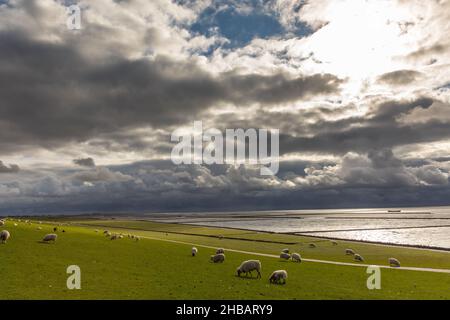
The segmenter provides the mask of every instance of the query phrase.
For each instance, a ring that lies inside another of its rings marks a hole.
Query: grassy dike
[[[188,242],[201,245],[270,254],[277,254],[285,247],[301,253],[303,258],[347,262],[353,262],[350,257],[344,255],[345,248],[351,247],[364,256],[367,264],[387,265],[387,257],[394,256],[402,262],[402,266],[450,269],[450,253],[340,241],[338,246],[334,246],[328,241],[309,237],[251,232],[244,230],[199,227],[138,221],[94,220],[74,220],[71,224],[59,227],[57,244],[47,244],[39,242],[46,233],[51,233],[55,223],[45,222],[41,225],[14,221],[8,221],[2,228],[11,231],[11,238],[6,245],[0,245],[0,272],[2,279],[0,299],[450,299],[450,274],[392,269],[381,269],[381,290],[368,290],[366,286],[366,268],[310,262],[297,263],[281,261],[277,258],[227,251],[224,264],[213,264],[208,261],[214,249],[199,247],[198,257],[192,257],[189,252],[192,245],[168,241]],[[262,263],[262,280],[235,277],[235,268],[246,259],[259,259]],[[78,265],[81,269],[81,290],[69,290],[66,286],[67,275],[66,270],[69,265]],[[270,285],[268,279],[271,272],[278,269],[286,269],[289,275],[286,286]],[[101,234],[104,229],[119,233],[140,235],[141,239],[138,243],[128,238],[112,241]],[[312,241],[317,245],[314,249],[307,247]],[[94,229],[101,230],[97,234]]]

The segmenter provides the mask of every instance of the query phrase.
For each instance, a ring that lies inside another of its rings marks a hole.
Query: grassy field
[[[199,246],[199,254],[195,258],[190,255],[192,245],[172,242],[176,241],[262,253],[277,254],[285,247],[301,253],[303,258],[348,262],[353,262],[351,258],[343,254],[345,248],[349,247],[364,255],[367,264],[386,265],[388,257],[396,256],[404,266],[450,269],[450,253],[407,248],[391,247],[340,241],[338,246],[334,246],[328,241],[306,237],[251,232],[242,230],[199,227],[138,221],[96,220],[78,220],[69,225],[59,226],[57,244],[46,244],[39,241],[46,234],[51,232],[56,223],[44,222],[41,230],[37,230],[38,224],[8,221],[2,228],[11,231],[11,238],[8,243],[0,246],[0,273],[2,277],[0,299],[450,299],[450,274],[392,269],[381,269],[381,290],[368,290],[366,286],[366,268],[309,262],[296,263],[281,261],[277,258],[227,251],[225,264],[213,264],[208,261],[214,250]],[[262,280],[235,277],[236,267],[244,260],[257,258],[262,262]],[[81,290],[69,290],[66,286],[67,275],[66,270],[69,265],[78,265],[81,269]],[[286,285],[269,285],[268,278],[271,272],[278,269],[286,269],[289,275]],[[115,232],[131,233],[142,237],[139,243],[127,238],[111,241],[101,233],[105,229]],[[314,250],[307,246],[313,241],[317,246]],[[97,234],[94,229],[101,230]]]

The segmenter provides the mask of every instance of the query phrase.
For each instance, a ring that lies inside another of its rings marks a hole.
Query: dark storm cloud
[[[399,70],[387,73],[386,73],[379,77],[377,81],[385,83],[392,85],[405,85],[413,82],[419,79],[422,74],[420,72],[412,70]]]
[[[3,173],[16,173],[20,171],[20,169],[18,165],[14,164],[8,165],[10,166],[5,165],[1,160],[0,162],[0,174]]]
[[[95,167],[95,163],[94,159],[89,157],[90,158],[83,158],[75,159],[74,158],[73,163],[80,166],[89,167]]]
[[[418,109],[429,109],[434,101],[429,98],[420,98],[412,101],[391,101],[375,105],[365,117],[354,117],[333,121],[321,120],[308,127],[309,132],[317,133],[311,136],[296,136],[284,134],[280,136],[280,153],[310,151],[326,153],[343,154],[352,151],[365,153],[371,150],[390,148],[401,145],[442,140],[450,137],[450,124],[446,121],[442,121],[438,119],[431,119],[427,121],[415,123],[401,123],[397,118]]]
[[[14,145],[30,145],[51,148],[70,142],[85,141],[101,133],[109,133],[140,126],[162,127],[190,121],[209,108],[221,103],[232,103],[240,106],[253,103],[264,105],[290,102],[313,95],[337,92],[341,81],[334,76],[327,74],[293,78],[283,72],[265,76],[256,74],[242,75],[231,72],[214,77],[190,62],[175,62],[160,55],[153,60],[139,60],[131,61],[117,58],[100,61],[91,61],[78,53],[75,46],[38,42],[27,38],[24,34],[4,31],[0,33],[0,75],[0,139],[4,151],[14,150]]]

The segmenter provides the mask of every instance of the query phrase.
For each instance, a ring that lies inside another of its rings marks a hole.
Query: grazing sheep
[[[119,239],[123,239],[123,235],[119,235],[118,239],[119,237]]]
[[[106,234],[110,232],[108,230],[104,230],[103,234]]]
[[[19,225],[17,223],[13,223],[15,224],[13,225],[17,227]]]
[[[111,235],[110,231],[109,233],[108,231],[105,235],[107,236],[105,237],[110,237]]]
[[[291,257],[292,261],[297,262],[301,262],[301,255],[298,253],[292,253]]]
[[[399,260],[398,260],[395,258],[389,258],[388,261],[389,261],[389,265],[392,267],[400,267],[400,263]]]
[[[289,253],[289,249],[286,248],[281,251],[283,253]]]
[[[358,254],[355,254],[354,256],[354,260],[359,262],[363,262],[364,260],[362,256]]]
[[[51,241],[56,242],[57,236],[56,234],[47,234],[43,239],[44,242],[49,242]]]
[[[269,279],[270,283],[285,284],[288,276],[287,273],[287,271],[283,270],[277,270],[272,273]]]
[[[309,246],[309,248],[316,248],[316,245],[314,243],[310,243]]]
[[[346,249],[345,252],[346,255],[355,255],[355,254],[354,250],[350,249]]]
[[[224,254],[224,249],[222,248],[220,248],[216,250],[216,254]]]
[[[113,234],[110,239],[110,240],[114,240],[118,239],[118,236],[115,234]]]
[[[249,260],[242,262],[242,264],[237,268],[236,273],[237,271],[237,276],[240,276],[244,272],[247,277],[247,275],[249,272],[252,277],[252,271],[257,271],[257,278],[261,278],[261,262],[258,260]]]
[[[291,257],[291,255],[287,253],[281,252],[280,256],[280,260],[281,259],[289,260]]]
[[[196,256],[198,252],[198,249],[195,247],[194,246],[191,250],[192,256]]]
[[[5,225],[5,221],[1,220],[0,221],[0,226],[1,226]]]
[[[334,246],[338,245],[338,242],[334,241],[331,241],[332,245]]]
[[[136,236],[135,235],[135,240],[137,243],[140,239],[140,237]]]
[[[210,260],[215,263],[223,263],[225,259],[225,255],[222,253],[218,253],[220,254],[212,255],[210,256]]]
[[[9,231],[5,230],[4,230],[0,232],[0,239],[2,243],[2,244],[6,243],[6,241],[10,238],[10,234]]]

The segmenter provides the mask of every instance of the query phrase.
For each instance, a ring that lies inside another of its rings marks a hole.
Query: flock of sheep
[[[261,262],[258,260],[248,260],[243,262],[236,270],[236,274],[240,277],[243,274],[252,276],[252,271],[257,271],[257,278],[261,278]],[[270,283],[286,284],[287,270],[276,270],[270,275],[269,279]],[[295,252],[291,254],[288,248],[281,250],[280,259],[301,263],[302,259],[300,254]],[[123,239],[125,236],[135,241],[139,241],[141,237],[130,234],[125,235],[121,233],[117,234],[106,230],[102,233],[111,240]],[[215,254],[210,256],[210,261],[214,263],[223,263],[225,260],[225,253],[223,248],[217,249]],[[360,262],[364,261],[363,257],[352,249],[345,249],[345,254],[353,257],[355,261]],[[7,230],[2,230],[0,233],[0,240],[2,244],[5,244],[11,236],[10,232]],[[46,234],[42,240],[44,242],[56,242],[58,236],[55,232],[50,234]],[[400,262],[395,258],[389,258],[388,262],[391,267],[400,267]],[[194,246],[191,250],[191,254],[195,257],[198,253],[198,249]],[[6,223],[6,219],[0,220],[0,226],[4,226]],[[310,243],[308,248],[316,248],[315,243]],[[337,242],[333,240],[331,242],[333,246],[338,246]],[[31,221],[25,219],[24,223],[31,224]],[[54,227],[52,231],[57,232],[57,227]],[[19,218],[17,222],[22,222]],[[100,232],[96,228],[95,232]],[[41,230],[40,226],[36,229]],[[38,224],[42,224],[42,222],[38,222]],[[17,226],[16,222],[13,226]]]
[[[236,270],[237,276],[241,276],[243,274],[252,276],[252,271],[257,271],[257,278],[261,278],[261,262],[258,260],[248,260],[243,262]],[[276,270],[270,275],[269,280],[270,283],[285,284],[288,275],[286,270]],[[295,252],[291,254],[288,248],[286,248],[281,251],[280,255],[280,259],[287,260],[291,260],[300,263],[302,259],[300,254]],[[217,249],[215,254],[210,256],[210,261],[214,263],[223,263],[225,260],[225,253],[223,248]],[[364,258],[359,254],[355,253],[353,249],[345,249],[345,254],[353,256],[355,261],[359,262],[363,262]],[[388,260],[390,267],[400,267],[400,262],[395,258],[389,258]],[[191,253],[194,258],[198,253],[198,249],[196,247],[192,247]],[[339,245],[335,240],[331,241],[333,246]],[[308,245],[311,248],[316,248],[315,244],[312,243]]]
[[[2,244],[5,244],[11,236],[10,232],[7,230],[2,230],[0,233],[0,240]],[[50,233],[52,234],[46,234],[42,240],[42,241],[47,243],[50,242],[56,242],[58,236],[54,233]],[[0,226],[4,226],[6,223],[6,219],[2,219],[4,220],[0,220]],[[32,224],[32,222],[28,220],[25,220],[24,223],[28,224]],[[43,229],[41,227],[37,227],[38,231],[39,230]],[[14,226],[18,226],[18,224],[14,222]],[[21,219],[18,219],[18,222],[22,222]],[[54,231],[58,230],[55,226]],[[42,224],[42,221],[37,223]],[[65,232],[64,229],[63,232]]]
[[[258,260],[247,260],[242,262],[240,266],[236,269],[236,273],[239,278],[242,275],[248,276],[250,274],[251,278],[253,276],[252,272],[255,271],[257,274],[256,278],[261,278],[261,262]],[[285,284],[287,277],[287,271],[283,270],[278,270],[273,272],[269,278],[270,283],[276,283]],[[223,248],[217,249],[215,254],[210,256],[210,261],[214,263],[223,263],[225,260],[225,253]],[[198,253],[198,249],[194,246],[191,250],[192,257],[195,257]]]

